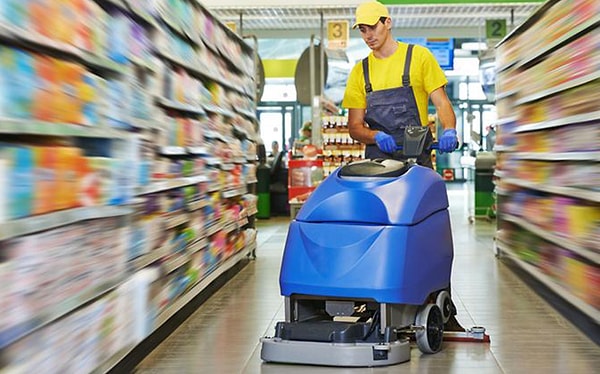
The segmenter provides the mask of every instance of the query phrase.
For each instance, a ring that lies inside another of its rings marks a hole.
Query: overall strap
[[[368,94],[372,92],[372,87],[369,76],[369,70],[368,57],[367,57],[362,60],[362,62],[363,72],[365,84],[365,90],[367,94]]]
[[[402,83],[403,87],[409,87],[410,85],[410,68],[412,57],[412,53],[414,45],[409,43],[408,47],[404,66],[404,70],[402,78]]]

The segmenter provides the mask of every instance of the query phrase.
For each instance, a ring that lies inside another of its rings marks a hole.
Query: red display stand
[[[288,163],[288,196],[290,204],[294,204],[303,203],[310,194],[323,179],[323,160],[307,160],[301,159],[299,160],[290,160]]]

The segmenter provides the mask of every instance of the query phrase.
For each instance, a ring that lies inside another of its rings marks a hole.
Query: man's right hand
[[[392,153],[398,149],[398,148],[394,139],[392,136],[383,132],[379,131],[380,132],[377,132],[374,138],[377,145],[380,150],[386,153]]]

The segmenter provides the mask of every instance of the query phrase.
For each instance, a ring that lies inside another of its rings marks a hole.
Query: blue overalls
[[[409,44],[406,57],[401,87],[373,91],[370,81],[369,74],[368,57],[363,59],[362,63],[364,75],[367,104],[365,121],[372,130],[382,131],[393,136],[397,144],[403,144],[404,134],[406,126],[422,126],[413,89],[410,83],[410,68],[414,44]],[[393,158],[399,160],[405,160],[401,153],[389,154],[382,151],[374,144],[368,144],[365,151],[365,158],[370,159],[382,158],[387,159]],[[430,150],[426,149],[417,159],[417,163],[423,166],[433,168]],[[431,132],[429,132],[425,143],[428,148],[433,140]]]

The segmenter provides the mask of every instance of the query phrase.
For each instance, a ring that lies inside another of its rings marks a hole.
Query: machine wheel
[[[448,322],[452,314],[452,304],[449,292],[445,290],[439,292],[436,298],[436,305],[440,308],[442,315],[444,324]]]
[[[417,346],[424,353],[430,354],[439,352],[441,349],[443,338],[443,327],[444,325],[442,313],[439,307],[435,304],[428,304],[418,311],[415,325],[424,327],[424,329],[417,330],[416,337]]]

